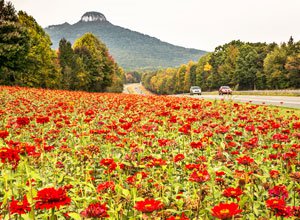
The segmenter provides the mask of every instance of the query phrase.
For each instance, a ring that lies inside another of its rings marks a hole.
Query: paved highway
[[[215,100],[222,100],[220,99],[228,100],[232,100],[238,102],[247,102],[255,104],[266,105],[280,106],[294,108],[300,109],[300,97],[284,96],[261,96],[239,95],[194,95],[192,96],[188,94],[179,94],[173,96],[181,96],[195,98],[199,98]],[[148,94],[144,92],[146,91],[140,83],[134,83],[132,84],[126,84],[124,87],[124,93],[139,94]]]
[[[185,94],[177,96],[186,96],[196,98],[213,99],[220,100],[224,99],[225,100],[231,100],[241,102],[247,102],[255,104],[271,105],[278,106],[282,106],[287,107],[296,108],[300,109],[300,97],[280,96],[256,96],[236,95],[200,95],[202,96],[194,95],[192,96],[188,94]]]

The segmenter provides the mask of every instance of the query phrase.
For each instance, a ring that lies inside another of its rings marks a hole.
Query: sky
[[[292,35],[295,41],[300,41],[300,0],[10,0],[17,10],[22,10],[33,16],[42,27],[66,22],[73,24],[80,20],[81,16],[88,11],[94,11],[101,12],[113,24],[149,35],[172,44],[189,48],[194,48],[209,51],[213,51],[216,47],[234,40],[239,40],[249,42],[265,42],[269,43],[274,42],[279,43],[286,42]]]

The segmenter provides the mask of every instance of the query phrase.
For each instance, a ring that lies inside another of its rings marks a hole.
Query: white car
[[[196,94],[201,95],[201,88],[198,86],[191,86],[190,91],[190,95],[192,95]]]

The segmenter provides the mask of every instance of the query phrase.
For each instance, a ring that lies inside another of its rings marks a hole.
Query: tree
[[[17,74],[26,66],[25,56],[26,57],[29,51],[29,47],[30,45],[28,33],[26,28],[22,27],[19,21],[15,10],[13,6],[10,2],[6,3],[2,0],[0,0],[0,55],[0,84],[11,85],[17,84],[16,83]]]
[[[247,44],[244,44],[239,50],[239,55],[236,62],[235,78],[237,81],[239,90],[240,89],[255,89],[256,77],[257,71],[258,73],[257,63],[258,59],[258,55],[255,49],[251,45]]]
[[[285,67],[287,56],[286,46],[282,45],[281,47],[276,47],[272,52],[267,55],[264,61],[264,73],[265,71],[268,87],[271,89],[279,89],[288,88],[289,86],[288,73]]]
[[[80,62],[76,62],[76,57],[74,51],[73,51],[71,43],[64,38],[60,40],[59,45],[58,55],[59,63],[61,68],[62,78],[61,88],[66,89],[75,89],[74,84],[76,80],[76,74],[75,69],[77,69],[76,67],[79,63]]]
[[[103,92],[106,88],[112,84],[112,78],[114,74],[115,70],[115,64],[111,56],[110,56],[106,47],[97,37],[90,33],[86,33],[80,38],[75,41],[74,46],[74,50],[77,55],[82,59],[84,66],[85,71],[88,73],[88,77],[90,82],[88,86],[89,91],[99,92]]]
[[[57,65],[56,66],[57,57],[55,53],[51,48],[51,41],[49,36],[45,32],[41,26],[37,23],[33,17],[28,15],[25,12],[21,11],[18,14],[21,25],[26,28],[27,32],[29,33],[30,43],[29,53],[25,58],[26,66],[27,67],[23,69],[21,74],[19,74],[18,81],[20,85],[33,87],[52,88],[58,88],[61,78],[61,76]]]

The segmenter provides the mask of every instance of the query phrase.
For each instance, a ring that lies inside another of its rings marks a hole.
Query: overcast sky
[[[49,25],[67,22],[72,24],[77,22],[86,11],[97,11],[103,13],[111,23],[158,38],[163,41],[181,46],[211,51],[216,47],[232,40],[238,40],[254,42],[275,42],[280,43],[288,40],[290,36],[293,36],[295,41],[300,41],[300,0],[11,0],[17,10],[23,10],[34,17],[41,26],[45,27]]]

